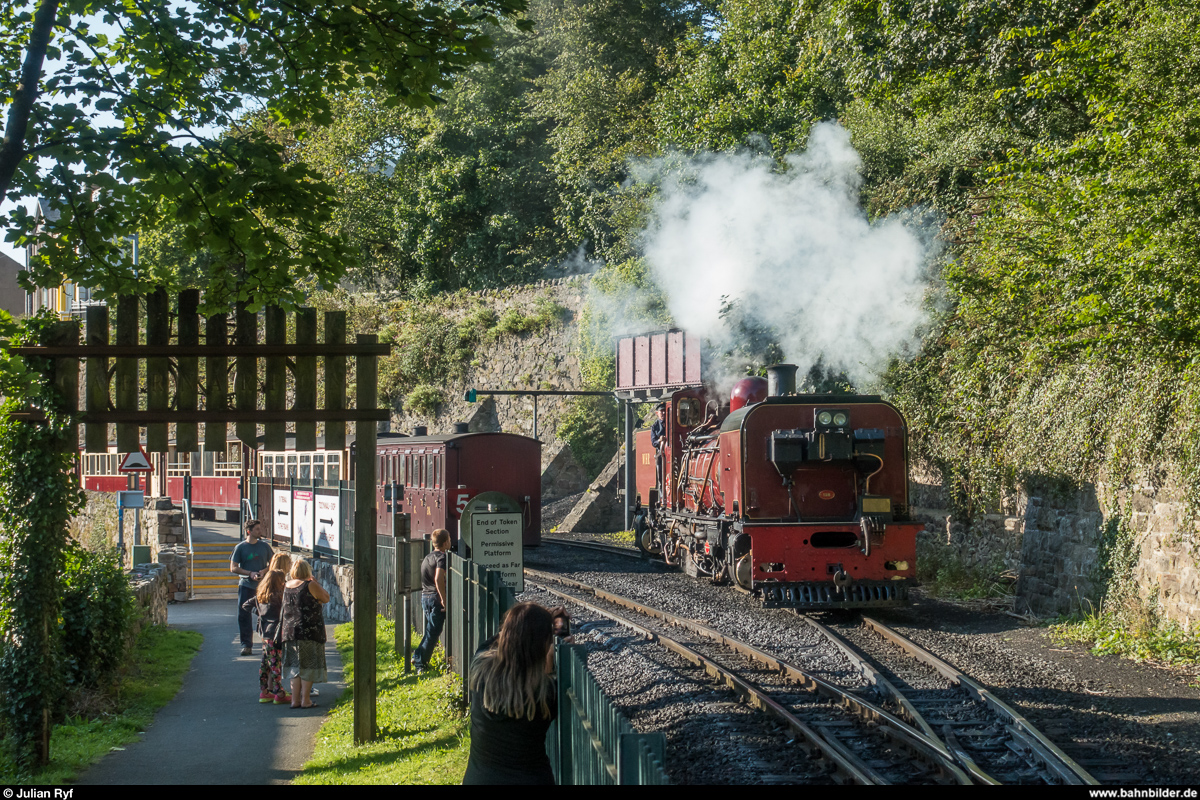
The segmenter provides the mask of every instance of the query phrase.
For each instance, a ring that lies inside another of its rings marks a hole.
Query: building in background
[[[48,309],[64,317],[84,314],[87,307],[91,305],[104,305],[103,301],[93,300],[90,288],[67,281],[55,287],[40,287],[31,292],[25,293],[23,312],[33,315],[43,309]],[[37,221],[35,230],[40,228],[43,220],[53,221],[59,219],[59,212],[50,208],[46,201],[39,197],[35,214]],[[26,265],[37,254],[37,244],[31,244],[26,247],[27,258]]]
[[[26,311],[26,292],[18,284],[18,273],[23,269],[22,265],[6,254],[0,253],[0,308],[8,312],[15,317],[21,316]]]

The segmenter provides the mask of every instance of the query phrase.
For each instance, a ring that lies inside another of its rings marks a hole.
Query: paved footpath
[[[243,785],[290,783],[313,753],[316,735],[330,705],[343,691],[342,665],[333,642],[333,625],[327,625],[326,656],[330,683],[319,685],[318,709],[300,710],[258,702],[261,652],[257,637],[252,656],[240,657],[235,599],[209,599],[169,605],[169,626],[202,633],[205,637],[177,696],[159,712],[140,740],[110,754],[80,776],[79,785],[156,784],[226,784]]]

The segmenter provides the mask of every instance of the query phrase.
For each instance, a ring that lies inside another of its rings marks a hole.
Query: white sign
[[[315,534],[317,546],[337,551],[340,544],[339,528],[340,524],[340,497],[337,493],[332,495],[318,494],[315,496],[316,516]]]
[[[293,518],[294,544],[299,547],[310,551],[313,546],[313,526],[314,516],[313,491],[294,491]]]
[[[477,513],[471,515],[470,547],[472,560],[477,564],[501,573],[504,583],[516,592],[523,592],[523,516],[519,513]]]
[[[274,489],[273,494],[273,517],[272,524],[275,537],[291,541],[292,535],[291,506],[291,491]]]

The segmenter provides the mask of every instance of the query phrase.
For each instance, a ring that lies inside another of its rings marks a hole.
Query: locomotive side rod
[[[937,737],[927,737],[885,710],[791,663],[695,621],[680,618],[660,610],[571,579],[527,569],[526,573],[542,581],[556,582],[594,595],[599,599],[682,628],[710,640],[783,674],[809,692],[828,697],[866,722],[880,725],[878,731],[930,764],[961,786],[974,783],[954,762],[954,757]]]

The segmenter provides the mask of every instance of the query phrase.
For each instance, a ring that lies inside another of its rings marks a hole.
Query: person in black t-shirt
[[[506,613],[499,635],[476,656],[470,671],[470,752],[463,785],[554,785],[554,779],[545,744],[548,728],[557,715],[557,691],[554,676],[554,639],[557,631],[566,634],[569,628],[565,611],[558,609],[551,611],[535,603],[519,603]]]
[[[413,667],[419,673],[428,668],[431,655],[441,635],[446,617],[446,585],[447,573],[446,554],[450,546],[450,535],[446,529],[436,529],[433,534],[432,541],[434,550],[422,561],[421,569],[422,583],[422,605],[425,618],[425,629],[424,636],[413,654]]]

